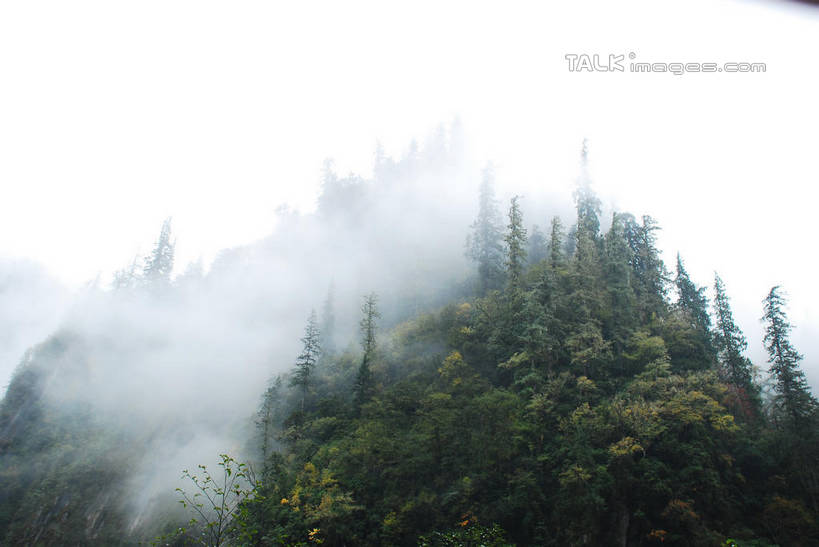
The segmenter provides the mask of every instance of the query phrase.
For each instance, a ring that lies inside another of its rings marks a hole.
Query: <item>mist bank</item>
[[[12,373],[26,350],[42,340],[60,325],[71,298],[71,292],[37,263],[27,260],[4,258],[0,257],[0,397],[4,394]]]
[[[4,526],[45,530],[61,513],[60,507],[74,507],[78,516],[102,505],[128,517],[118,523],[138,536],[143,526],[155,531],[154,512],[159,499],[170,503],[182,469],[215,462],[219,453],[243,454],[261,396],[274,377],[290,369],[298,353],[303,325],[312,308],[333,316],[333,331],[326,334],[339,349],[356,348],[362,294],[379,293],[384,329],[471,291],[473,281],[463,245],[474,215],[481,169],[464,158],[456,128],[441,131],[423,147],[412,146],[400,160],[377,156],[372,178],[337,175],[327,163],[316,211],[307,215],[281,207],[275,233],[254,243],[222,251],[206,269],[201,264],[174,265],[172,223],[163,256],[140,256],[124,266],[109,286],[96,281],[73,293],[52,288],[34,276],[17,276],[13,282],[26,287],[2,293],[19,297],[3,309],[19,333],[17,345],[6,347],[22,359],[5,400],[0,435],[6,470],[23,465],[25,476],[54,481],[62,469],[97,461],[115,499],[35,499],[29,489],[9,490],[23,509]],[[48,304],[36,310],[37,328],[26,329],[17,310],[28,295]],[[95,524],[85,531],[89,538],[113,525],[116,520],[90,518]],[[85,431],[82,442],[67,449],[61,440],[78,430]],[[32,459],[17,460],[8,448],[24,446]],[[32,427],[41,429],[37,440],[24,441]],[[115,478],[104,471],[115,467],[129,470]],[[44,417],[58,425],[41,430]],[[109,445],[128,446],[128,451],[108,450]],[[46,507],[25,516],[24,510]],[[36,514],[52,516],[38,522]]]
[[[0,295],[3,301],[1,320],[10,325],[3,355],[23,355],[0,413],[0,466],[10,487],[0,500],[0,505],[17,508],[0,516],[1,528],[20,540],[35,542],[49,535],[95,541],[124,527],[132,538],[149,537],[178,521],[178,515],[164,509],[174,505],[174,488],[180,485],[180,471],[201,464],[215,465],[221,452],[252,461],[258,459],[253,422],[262,397],[275,378],[291,370],[299,353],[305,320],[316,309],[326,343],[343,355],[347,367],[358,358],[362,295],[379,295],[380,329],[385,333],[411,319],[504,285],[483,286],[483,272],[467,256],[467,235],[474,235],[487,181],[498,191],[487,199],[498,212],[494,228],[503,232],[514,181],[505,181],[483,162],[472,161],[465,152],[458,125],[440,129],[422,148],[412,145],[400,160],[376,154],[372,177],[340,176],[327,161],[315,211],[306,214],[280,207],[275,232],[259,241],[222,251],[211,264],[174,265],[173,220],[164,224],[151,254],[124,265],[110,286],[95,282],[71,294],[34,266],[0,263],[9,272]],[[547,186],[541,194],[529,193],[515,201],[527,230],[529,262],[519,267],[534,268],[547,256],[549,228],[553,219],[562,217],[566,233],[560,252],[574,256],[578,227],[571,197],[550,193]],[[579,172],[580,196],[595,202],[588,175],[585,147]],[[433,359],[444,343],[418,343],[414,360]],[[594,230],[603,233],[612,227],[612,211],[602,206]],[[29,485],[53,483],[67,486],[43,491]],[[70,492],[67,485],[78,482],[88,489]],[[638,230],[640,224],[631,217],[630,229]],[[498,254],[495,267],[504,268]]]

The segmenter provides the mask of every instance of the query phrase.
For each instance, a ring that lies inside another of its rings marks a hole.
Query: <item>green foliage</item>
[[[504,238],[507,248],[507,259],[506,261],[508,281],[512,287],[519,288],[521,284],[527,255],[526,248],[527,234],[523,224],[522,216],[519,205],[519,196],[512,197],[509,213],[509,223],[507,227],[507,232]]]
[[[193,492],[181,491],[183,505],[196,514],[193,523],[164,541],[252,545],[773,545],[818,544],[819,447],[813,398],[798,367],[801,357],[788,342],[789,325],[776,287],[765,303],[766,339],[777,389],[771,419],[760,411],[751,363],[745,358],[746,340],[734,322],[724,288],[717,277],[713,322],[702,290],[691,281],[680,259],[674,281],[679,299],[668,302],[669,279],[657,247],[658,225],[650,218],[617,213],[605,235],[600,235],[599,202],[589,186],[585,169],[576,195],[577,219],[569,253],[559,218],[554,218],[545,260],[525,262],[525,233],[516,198],[510,210],[505,271],[490,174],[485,173],[479,214],[470,243],[481,281],[480,289],[445,305],[380,326],[377,296],[364,297],[360,325],[360,349],[320,352],[332,326],[319,335],[315,313],[310,316],[292,382],[273,381],[263,395],[256,421],[262,474],[257,483],[246,466],[223,454],[220,473],[184,473],[194,484]],[[62,417],[40,401],[45,369],[33,359],[16,375],[0,410],[0,526],[8,544],[82,544],[115,541],[125,522],[111,515],[106,529],[94,509],[101,496],[126,496],[115,477],[131,463],[126,454],[105,452],[113,442],[88,412]],[[33,453],[39,479],[33,483],[20,464]],[[63,356],[65,341],[53,340],[43,352]],[[175,530],[182,521],[169,514],[160,526]],[[90,518],[95,524],[83,532],[68,532]],[[340,182],[328,171],[325,182],[333,189]],[[325,307],[324,324],[332,324],[332,305]],[[72,418],[84,428],[81,434],[67,424]]]
[[[217,476],[213,476],[205,465],[200,464],[194,474],[184,469],[182,477],[190,480],[195,488],[190,492],[180,488],[175,489],[181,497],[180,504],[195,514],[188,523],[188,529],[180,528],[180,533],[203,545],[217,547],[237,539],[241,541],[252,541],[258,530],[249,522],[250,518],[248,503],[256,500],[258,493],[254,475],[247,464],[238,462],[227,454],[221,454],[218,466],[223,469]]]
[[[497,524],[487,527],[474,524],[473,525],[468,518],[459,524],[461,528],[453,531],[441,532],[436,532],[420,537],[418,543],[418,547],[511,547],[515,545],[506,540],[504,531]]]

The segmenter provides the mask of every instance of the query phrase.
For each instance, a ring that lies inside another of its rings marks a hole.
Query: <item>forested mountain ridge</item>
[[[242,471],[243,485],[229,501],[230,515],[216,527],[200,527],[219,513],[206,503],[197,524],[186,525],[186,512],[129,516],[132,482],[121,480],[142,459],[130,449],[167,436],[198,436],[191,421],[178,428],[165,422],[179,411],[134,416],[151,427],[122,428],[80,397],[44,397],[54,383],[65,385],[91,374],[103,359],[103,343],[124,354],[148,340],[160,346],[169,342],[149,329],[140,338],[111,339],[107,330],[77,333],[65,328],[30,353],[19,369],[0,408],[0,473],[4,486],[0,507],[0,527],[8,544],[133,543],[167,531],[162,543],[289,545],[320,543],[331,545],[719,545],[733,539],[739,545],[809,545],[819,543],[817,405],[798,366],[802,357],[791,345],[782,291],[775,286],[764,300],[765,343],[770,355],[771,389],[763,393],[756,370],[744,354],[748,342],[734,321],[726,285],[716,276],[712,307],[705,290],[690,278],[680,257],[670,273],[657,250],[657,222],[617,212],[603,230],[599,202],[584,176],[575,193],[575,219],[549,218],[547,235],[526,227],[519,199],[513,197],[504,216],[494,195],[493,171],[485,169],[466,253],[475,266],[473,279],[430,292],[409,306],[383,285],[362,300],[355,334],[340,327],[337,293],[329,293],[319,313],[309,313],[299,348],[291,352],[292,370],[270,379],[251,429],[229,422],[245,448],[220,448],[252,463],[254,473]],[[145,287],[119,290],[119,296],[168,303],[192,285],[165,286],[168,274],[135,276]],[[326,175],[325,199],[360,206],[381,190]],[[334,229],[367,221],[359,208],[350,216],[320,200],[320,214],[331,217]],[[382,169],[404,170],[408,164],[382,161]],[[192,496],[198,489],[190,482],[182,490]],[[227,457],[221,463],[236,472],[235,462]],[[222,468],[208,467],[218,483]],[[346,278],[333,282],[342,291]]]
[[[493,211],[480,211],[468,249],[478,265],[480,293],[395,328],[382,350],[373,351],[365,328],[361,353],[324,353],[310,382],[300,380],[289,393],[282,384],[268,395],[275,401],[302,400],[285,404],[277,421],[284,451],[266,459],[258,527],[282,538],[298,538],[298,529],[311,528],[332,544],[444,544],[516,544],[532,545],[636,544],[718,545],[732,540],[741,545],[805,545],[817,543],[816,510],[817,406],[797,365],[801,357],[790,348],[779,287],[773,288],[765,301],[766,336],[775,388],[763,399],[755,370],[743,353],[747,344],[732,315],[724,283],[716,276],[713,319],[704,290],[690,279],[679,256],[673,276],[660,259],[654,238],[659,226],[650,218],[616,214],[607,233],[600,233],[599,202],[587,186],[576,192],[577,217],[571,249],[556,220],[540,262],[527,262],[527,239],[517,199],[511,201],[505,230]],[[483,184],[482,207],[494,208],[490,184]],[[346,387],[338,389],[339,378],[347,377]]]

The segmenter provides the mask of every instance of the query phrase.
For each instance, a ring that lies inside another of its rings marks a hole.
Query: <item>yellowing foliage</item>
[[[627,436],[608,447],[608,453],[615,457],[622,457],[631,456],[645,452],[642,446],[633,437]]]

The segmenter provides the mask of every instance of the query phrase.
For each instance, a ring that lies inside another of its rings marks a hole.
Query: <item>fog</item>
[[[0,258],[0,397],[4,393],[12,373],[26,350],[43,339],[54,330],[61,322],[71,297],[71,292],[47,272],[43,266],[30,261],[6,259]]]
[[[357,351],[361,296],[376,291],[383,314],[382,333],[397,323],[471,293],[475,282],[474,267],[465,257],[465,240],[477,211],[478,188],[486,162],[477,159],[470,150],[459,119],[435,129],[420,147],[411,142],[399,159],[377,153],[372,177],[341,176],[325,161],[321,191],[315,209],[306,213],[280,206],[275,230],[268,236],[242,246],[222,250],[211,263],[177,264],[169,283],[151,284],[138,279],[145,256],[138,256],[121,267],[139,266],[131,285],[98,279],[70,293],[32,263],[3,262],[2,318],[6,340],[3,357],[7,375],[15,358],[35,365],[46,373],[41,397],[48,407],[65,416],[84,416],[95,427],[119,437],[128,449],[123,502],[130,532],[140,531],[169,506],[176,486],[186,487],[179,473],[202,463],[214,466],[221,452],[252,461],[258,457],[253,445],[254,419],[263,392],[274,378],[291,370],[300,349],[300,338],[310,310],[322,311],[329,296],[336,322],[332,345]],[[526,227],[546,230],[551,217],[558,214],[567,228],[575,221],[571,195],[562,187],[524,190],[521,196]],[[756,296],[736,295],[729,286],[740,325],[746,329],[754,362],[762,371],[760,328],[751,328],[761,311],[752,307]],[[495,168],[498,205],[504,212],[517,187]],[[597,168],[583,175],[578,153],[574,155],[575,178],[603,176]],[[603,202],[602,229],[616,206],[611,199]],[[807,353],[806,368],[813,375],[811,344],[796,346]],[[660,243],[670,267],[673,254],[661,232]],[[15,420],[3,436],[14,436]],[[694,279],[701,285],[711,285],[711,279]],[[691,255],[689,264],[702,259]]]
[[[432,310],[472,290],[472,267],[464,256],[466,235],[477,211],[477,189],[484,165],[468,160],[459,121],[441,126],[421,145],[409,144],[403,158],[378,157],[373,179],[336,175],[328,162],[316,211],[306,213],[280,208],[276,231],[261,240],[220,252],[210,265],[178,265],[171,284],[152,285],[137,281],[129,288],[98,281],[75,292],[68,306],[39,275],[17,279],[19,296],[51,304],[32,309],[32,326],[11,322],[17,311],[12,302],[4,310],[15,330],[16,353],[21,356],[25,346],[52,337],[25,357],[47,372],[43,400],[61,413],[86,412],[99,427],[122,435],[139,448],[131,456],[130,498],[133,527],[141,524],[158,499],[167,499],[178,483],[181,470],[202,463],[214,464],[217,454],[226,452],[253,459],[257,454],[245,452],[262,393],[274,377],[293,368],[304,326],[311,309],[321,312],[331,287],[336,329],[332,334],[335,346],[357,348],[361,296],[372,291],[379,295],[382,331],[421,312]],[[545,227],[553,214],[562,214],[570,224],[570,200],[556,201],[547,192],[524,200],[529,219]],[[499,184],[499,206],[508,198]],[[132,262],[140,266],[145,257],[138,257]]]
[[[3,6],[0,21],[0,50],[20,52],[0,58],[8,83],[0,89],[0,174],[5,186],[0,207],[0,256],[43,264],[62,284],[76,289],[101,275],[103,285],[138,252],[148,253],[162,219],[172,215],[177,236],[177,274],[200,257],[209,265],[221,250],[247,245],[271,233],[282,221],[274,211],[284,203],[305,216],[317,209],[323,157],[334,157],[340,178],[352,171],[370,178],[377,139],[392,158],[404,157],[414,136],[422,145],[437,123],[461,115],[475,173],[489,159],[496,164],[500,198],[522,193],[524,207],[541,207],[545,190],[568,211],[580,139],[589,137],[593,180],[605,206],[655,217],[663,228],[660,241],[668,262],[680,250],[695,281],[709,286],[716,269],[726,282],[755,360],[763,360],[758,317],[761,299],[773,283],[782,283],[790,294],[795,343],[808,357],[805,364],[812,385],[819,382],[813,359],[818,322],[811,308],[819,298],[812,273],[818,267],[814,253],[803,252],[812,233],[817,111],[812,105],[819,75],[812,69],[818,12],[795,3],[733,0],[719,5],[703,0],[668,8],[644,0],[626,8],[597,1],[554,7],[526,1],[515,8],[422,2],[392,10],[369,2],[280,6],[254,2],[234,11],[193,3],[146,3],[142,9],[115,8],[88,1],[79,10],[51,2],[51,18],[24,4]],[[564,55],[581,52],[603,55],[634,52],[638,60],[720,62],[734,59],[768,63],[766,73],[705,75],[570,73]],[[527,223],[546,223],[527,214]]]
[[[481,173],[489,161],[495,164],[497,198],[504,212],[512,195],[521,195],[525,225],[545,231],[553,214],[573,224],[572,186],[579,174],[580,141],[589,136],[591,180],[603,203],[604,228],[613,211],[653,215],[662,229],[658,243],[669,268],[680,251],[696,284],[711,287],[715,269],[723,278],[754,363],[765,372],[760,304],[770,286],[781,283],[790,295],[795,344],[812,387],[819,386],[816,258],[810,247],[815,205],[807,188],[815,183],[816,110],[806,108],[816,91],[816,74],[808,70],[815,16],[758,2],[725,2],[713,15],[697,2],[673,16],[674,25],[646,25],[600,3],[592,21],[582,7],[540,14],[532,5],[501,14],[479,6],[466,24],[464,10],[424,5],[407,15],[409,31],[372,5],[360,5],[346,13],[329,12],[303,37],[290,22],[313,22],[310,11],[231,15],[223,36],[219,10],[203,10],[181,38],[175,31],[189,23],[190,9],[169,6],[166,19],[146,12],[108,14],[116,24],[90,28],[82,10],[49,20],[30,35],[8,21],[38,21],[36,14],[22,10],[0,19],[0,45],[24,44],[29,58],[3,59],[0,68],[26,84],[0,91],[2,119],[13,129],[0,133],[4,180],[13,181],[0,210],[0,389],[5,389],[17,364],[35,362],[49,372],[42,396],[54,408],[89,412],[100,428],[121,432],[135,447],[127,480],[133,528],[146,521],[157,500],[172,497],[182,469],[213,463],[221,451],[245,457],[261,395],[271,379],[292,369],[310,309],[320,312],[331,288],[336,319],[335,346],[356,349],[361,296],[376,291],[383,313],[382,330],[468,293],[474,281],[473,265],[464,257],[464,241],[476,214]],[[572,52],[624,52],[633,49],[643,58],[667,60],[763,60],[771,65],[768,74],[661,79],[657,74],[602,81],[603,74],[569,74],[562,56]],[[169,215],[176,240],[176,263],[169,286],[113,288],[114,270],[141,263]],[[740,21],[733,43],[724,45],[724,26]],[[254,52],[293,50],[300,55],[263,57]],[[368,25],[363,14],[372,8],[380,24]],[[157,39],[136,48],[147,28]],[[75,42],[65,39],[71,32],[87,37]],[[685,48],[662,38],[665,30]],[[428,31],[419,44],[414,28]],[[121,24],[132,14],[140,24]]]

